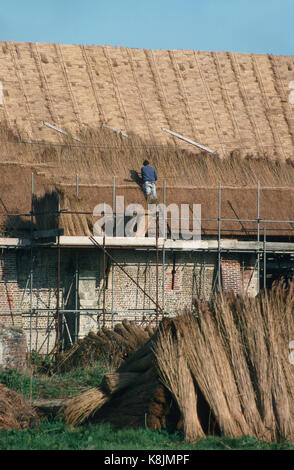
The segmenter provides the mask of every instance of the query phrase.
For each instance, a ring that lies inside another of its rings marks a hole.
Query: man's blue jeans
[[[144,190],[147,197],[151,194],[154,199],[157,199],[156,188],[155,182],[147,181],[144,184]]]

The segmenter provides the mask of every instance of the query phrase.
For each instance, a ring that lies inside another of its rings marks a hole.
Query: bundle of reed
[[[0,429],[11,430],[17,430],[29,428],[40,423],[39,417],[34,408],[25,400],[23,396],[15,391],[9,389],[4,385],[0,383]]]
[[[149,340],[150,335],[149,334],[143,327],[139,327],[133,322],[126,319],[122,320],[122,324],[129,333],[135,340],[138,348]]]
[[[130,346],[130,342],[128,342],[126,338],[125,338],[120,334],[113,330],[106,327],[101,328],[101,332],[104,336],[104,338],[118,345],[118,347],[122,348],[122,349],[128,346]],[[133,344],[132,347],[134,347]]]
[[[110,395],[124,389],[132,384],[136,379],[140,377],[140,374],[133,372],[118,373],[116,372],[110,372],[105,374],[104,375],[101,383],[101,387],[105,392],[106,394]]]
[[[61,412],[64,413],[65,422],[74,426],[78,426],[84,422],[90,417],[101,407],[109,400],[109,396],[105,395],[105,393],[99,388],[91,388],[77,397],[73,398]]]
[[[206,305],[200,304],[198,311],[199,316],[197,320],[192,313],[187,313],[184,317],[180,317],[179,321],[185,342],[185,349],[189,366],[196,382],[210,408],[212,419],[216,420],[220,429],[225,435],[232,436],[239,436],[249,433],[249,428],[243,416],[238,391],[231,368],[226,355],[223,343],[221,341],[217,330],[211,317],[210,312]]]
[[[276,363],[275,369],[279,368],[283,375],[284,379],[283,383],[276,378],[273,384],[273,394],[274,398],[279,396],[279,404],[277,398],[274,405],[277,410],[279,421],[279,437],[286,439],[290,438],[293,443],[294,439],[294,396],[293,392],[294,374],[293,365],[289,359],[289,352],[290,343],[294,337],[294,320],[293,316],[294,292],[294,284],[292,283],[287,285],[284,283],[275,286],[270,294],[272,298],[270,296],[268,303],[267,314],[272,319],[267,323],[273,325],[271,328],[272,333],[270,338],[275,337],[275,349],[271,350],[271,355]],[[287,394],[287,401],[283,398],[283,394]],[[274,298],[274,308],[271,307]]]
[[[72,400],[63,411],[67,424],[78,425],[90,419],[96,421],[109,421],[113,426],[124,427],[133,426],[131,427],[146,426],[153,430],[165,427],[169,418],[172,402],[171,398],[159,382],[154,363],[154,354],[151,348],[150,341],[137,351],[130,355],[116,371],[105,374],[98,389],[93,389]]]
[[[95,418],[101,408],[103,408],[102,416],[107,416],[109,412],[107,404],[111,398],[111,402],[117,399],[117,392],[125,392],[125,399],[124,412],[129,422],[136,421],[136,412],[134,408],[143,409],[137,412],[138,418],[150,421],[148,406],[149,402],[148,395],[152,396],[158,384],[154,377],[154,366],[153,364],[154,356],[150,349],[150,340],[148,342],[128,357],[115,372],[107,372],[103,378],[100,387],[91,389],[71,400],[63,411],[66,423],[76,426],[86,421],[91,417]],[[132,326],[129,321],[119,325],[116,331],[107,330],[107,338],[117,337],[117,341],[120,337],[124,341],[132,336],[131,332],[140,330],[141,341],[145,342],[149,335],[141,335],[142,327]],[[121,423],[121,411],[114,417],[113,424]],[[158,418],[151,419],[154,425],[154,421],[158,429],[160,428]],[[133,402],[133,407],[131,406],[128,397],[128,391],[130,391]],[[98,336],[102,333],[104,338],[106,332],[106,328]],[[119,335],[117,331],[124,332],[124,336]],[[127,323],[129,331],[124,327]],[[112,414],[113,409],[111,406],[110,410]],[[137,406],[135,403],[138,398]]]
[[[258,301],[245,297],[222,300],[219,306],[216,306],[216,310],[219,321],[223,324],[222,317],[228,308],[233,311],[234,323],[239,332],[241,338],[242,352],[243,356],[245,356],[247,368],[250,374],[250,381],[254,389],[256,402],[260,417],[267,432],[269,440],[277,440],[275,421],[275,414],[273,406],[273,396],[271,392],[273,376],[272,364],[269,358],[268,340],[265,326],[267,321],[263,314],[262,304],[265,299],[263,293],[262,296]],[[221,328],[221,334],[226,336],[226,332]]]
[[[121,323],[114,326],[114,333],[116,333],[122,337],[125,342],[129,344],[132,348],[134,350],[138,349],[138,342],[136,337],[133,332],[131,334],[130,332],[123,323]]]
[[[126,388],[136,379],[138,375],[133,373],[106,373],[104,376],[100,387],[90,389],[78,396],[72,399],[60,412],[64,414],[66,423],[75,426],[82,424],[97,412],[104,404],[108,402],[111,396],[117,392]]]
[[[151,338],[147,343],[137,350],[130,354],[128,358],[125,359],[117,370],[119,372],[132,372],[145,371],[153,365],[154,355],[151,349]]]
[[[139,358],[135,361],[133,361],[126,366],[123,363],[123,369],[120,368],[119,371],[126,370],[130,372],[140,372],[142,373],[151,368],[154,362],[154,355],[151,353],[149,353],[140,358]]]
[[[63,410],[62,409],[66,423],[75,426],[80,425],[89,420],[101,422],[108,422],[115,427],[148,427],[153,430],[160,429],[165,426],[170,412],[171,401],[165,389],[159,384],[155,368],[152,368],[144,373],[137,374],[131,373],[125,373],[105,374],[100,388],[92,389],[71,400]]]
[[[192,376],[187,363],[183,339],[177,330],[173,333],[171,326],[170,328],[160,328],[156,343],[154,345],[154,351],[156,358],[160,377],[165,387],[169,390],[176,401],[182,414],[185,439],[188,441],[194,441],[204,435],[197,413],[197,397]]]
[[[246,351],[245,346],[247,338],[245,340],[242,336],[242,332],[235,321],[233,308],[231,308],[230,303],[221,296],[214,306],[216,326],[221,337],[223,345],[237,389],[240,402],[240,408],[245,421],[249,428],[251,435],[259,436],[260,438],[269,440],[270,436],[266,429],[261,415],[260,415],[258,403],[256,399],[256,387],[258,385],[251,375],[246,359]],[[248,312],[242,314],[248,316]]]
[[[288,346],[292,337],[294,337],[293,312],[294,295],[293,283],[287,284],[282,282],[274,286],[272,290],[263,292],[258,299],[251,299],[247,298],[235,300],[233,309],[235,322],[244,339],[243,343],[249,370],[252,378],[252,382],[255,386],[256,399],[262,419],[266,428],[270,431],[271,440],[284,439],[293,439],[294,429],[293,425],[294,407],[293,390],[294,374],[293,367],[288,358],[289,351]]]
[[[117,393],[112,394],[110,400],[96,412],[91,419],[95,422],[106,422],[117,428],[130,428],[147,427],[152,430],[161,429],[165,426],[170,414],[171,400],[170,394],[165,390],[164,392],[159,390],[160,385],[155,368],[152,368],[144,373],[140,374],[139,378],[127,387]]]
[[[86,367],[98,361],[104,361],[106,366],[112,369],[116,369],[134,352],[149,341],[151,333],[147,331],[142,327],[134,322],[129,322],[125,321],[115,326],[114,330],[104,328],[96,333],[91,332],[84,338],[80,340],[67,351],[62,354],[56,368],[60,371],[66,372],[76,367]]]

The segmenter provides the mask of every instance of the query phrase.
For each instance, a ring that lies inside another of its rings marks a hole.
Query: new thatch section
[[[92,394],[90,403],[86,394],[76,398],[65,410],[66,423],[80,424],[90,419],[99,422],[108,422],[117,427],[137,427],[146,426],[152,429],[182,429],[186,439],[192,441],[204,435],[219,432],[227,436],[236,437],[243,435],[251,435],[266,441],[277,441],[283,439],[294,442],[294,369],[289,360],[289,343],[294,337],[294,284],[279,283],[269,292],[262,292],[258,298],[236,297],[222,297],[210,307],[207,303],[196,302],[194,312],[187,312],[174,319],[164,319],[151,339],[124,362],[111,377],[105,377],[100,388],[96,390],[97,401]]]
[[[246,54],[227,52],[211,52],[187,50],[152,50],[107,46],[69,45],[38,43],[0,42],[1,80],[3,88],[3,104],[0,108],[0,121],[5,122],[24,140],[59,142],[59,133],[42,123],[47,122],[69,132],[75,137],[81,128],[96,127],[106,124],[128,134],[132,132],[150,141],[153,147],[174,143],[180,148],[190,148],[184,142],[174,138],[162,131],[162,127],[179,133],[222,154],[227,154],[238,147],[245,153],[278,155],[282,159],[293,156],[293,114],[289,100],[289,84],[293,79],[293,57],[261,54]]]

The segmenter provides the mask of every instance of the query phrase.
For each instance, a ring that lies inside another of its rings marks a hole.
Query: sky
[[[225,51],[255,53],[268,53],[282,55],[294,55],[294,0],[12,0],[5,2],[0,2],[0,41],[35,42],[51,42],[63,44],[72,44],[122,46],[130,48],[163,49],[183,49],[207,51]]]

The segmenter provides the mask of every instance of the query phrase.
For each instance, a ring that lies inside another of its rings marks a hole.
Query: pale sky
[[[11,0],[2,4],[0,15],[0,41],[52,42],[70,44],[106,45],[153,49],[190,49],[206,51],[227,51],[257,53],[268,53],[286,55],[294,55],[294,0],[107,0]]]

